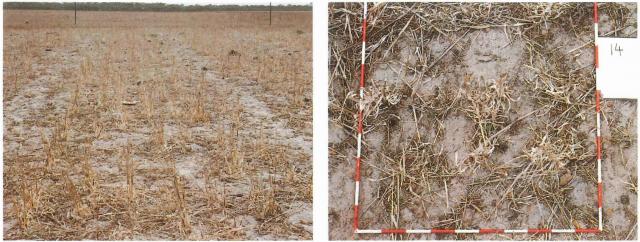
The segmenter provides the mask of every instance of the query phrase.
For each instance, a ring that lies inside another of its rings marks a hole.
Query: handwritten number
[[[616,42],[615,45],[613,44],[610,45],[611,55],[613,56],[615,52],[618,52],[619,56],[622,56],[623,49],[621,45],[618,45]]]

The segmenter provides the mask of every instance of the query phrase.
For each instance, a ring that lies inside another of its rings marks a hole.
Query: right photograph
[[[637,240],[637,100],[610,97],[597,76],[600,66],[599,55],[622,55],[624,48],[611,45],[599,46],[600,38],[637,38],[637,3],[631,3],[411,3],[329,3],[329,236],[330,240],[596,240]]]

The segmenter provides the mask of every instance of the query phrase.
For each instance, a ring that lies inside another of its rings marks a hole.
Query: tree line
[[[270,5],[188,5],[176,4],[154,3],[98,2],[84,3],[77,3],[77,10],[82,11],[269,11]],[[5,9],[43,10],[74,10],[76,7],[76,3],[70,2],[5,2],[3,5]],[[311,11],[312,7],[310,3],[306,5],[272,5],[272,11]]]

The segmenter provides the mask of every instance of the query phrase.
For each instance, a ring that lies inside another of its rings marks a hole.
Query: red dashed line
[[[591,228],[589,229],[575,229],[575,232],[578,233],[599,233],[599,229],[597,228]]]
[[[367,24],[365,11],[362,27],[362,36],[363,48],[360,78],[360,88],[364,88],[365,82],[365,74],[364,51],[366,40],[366,28]],[[454,229],[432,229],[430,230],[425,230],[416,233],[448,234],[455,234],[459,232]],[[500,234],[505,233],[505,229],[480,229],[475,233],[484,234]],[[382,234],[406,234],[408,229],[383,229],[379,231]],[[601,209],[603,204],[603,186],[601,180],[598,183],[598,208]],[[541,229],[526,229],[527,233],[531,234],[554,233],[553,229],[545,228]],[[581,229],[577,228],[572,230],[576,233],[599,233],[601,228],[593,228]],[[354,209],[354,231],[358,232],[359,206],[355,204]],[[601,160],[602,150],[602,141],[600,136],[596,136],[597,156],[598,160]],[[356,169],[355,180],[359,182],[361,178],[360,175],[360,166],[361,158],[357,156],[356,163]],[[600,103],[601,95],[600,91],[596,89],[596,111],[599,115],[601,107]],[[362,135],[363,129],[361,109],[358,114],[358,134]],[[594,59],[596,70],[599,66],[598,47],[596,43],[594,50]],[[594,13],[594,24],[598,24],[598,9],[597,2],[595,2],[593,11]],[[509,231],[509,233],[520,233],[513,231]],[[461,230],[460,233],[469,232]],[[598,165],[598,172],[600,172],[600,168]],[[371,229],[369,231],[364,233],[371,233]]]
[[[602,208],[603,202],[602,203],[603,199],[602,184],[601,182],[599,183],[598,184],[598,208]]]
[[[358,219],[359,209],[358,205],[354,205],[354,217],[353,226],[354,230],[357,230],[358,228]]]
[[[594,15],[594,23],[598,23],[599,18],[598,17],[598,9],[597,2],[594,2],[594,7],[593,11]]]

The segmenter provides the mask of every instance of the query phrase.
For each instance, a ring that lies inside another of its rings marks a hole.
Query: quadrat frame
[[[603,196],[602,173],[601,169],[602,147],[601,130],[600,91],[596,90],[595,96],[596,100],[595,110],[596,114],[596,147],[597,169],[597,186],[598,228],[568,228],[564,229],[548,228],[534,228],[512,229],[489,228],[473,229],[410,229],[398,228],[376,229],[359,229],[359,200],[361,173],[361,153],[363,130],[363,112],[364,106],[362,101],[364,100],[366,43],[367,19],[367,2],[364,2],[362,25],[362,39],[361,70],[359,84],[359,98],[357,124],[357,148],[355,174],[354,217],[353,224],[354,234],[528,234],[557,233],[600,233],[603,229],[602,214]],[[598,11],[597,2],[594,2],[593,10],[594,28],[594,58],[596,77],[598,69]]]

